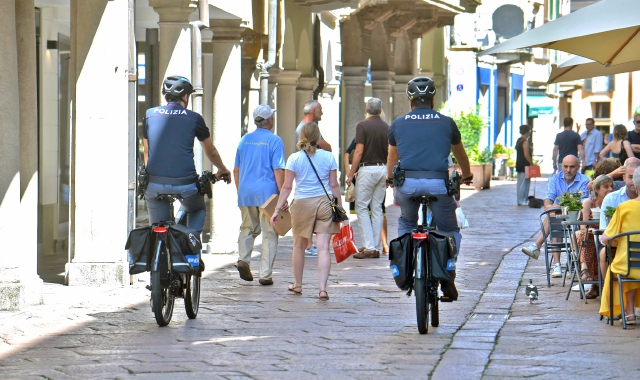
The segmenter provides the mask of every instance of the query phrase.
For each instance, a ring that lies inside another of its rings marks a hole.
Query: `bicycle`
[[[432,327],[438,327],[439,323],[439,306],[438,301],[445,302],[452,302],[453,300],[445,296],[438,297],[438,291],[439,281],[432,277],[433,269],[432,258],[429,252],[429,233],[435,229],[435,220],[431,212],[430,205],[430,201],[437,201],[437,197],[425,195],[411,198],[412,201],[420,202],[422,208],[422,223],[415,229],[411,233],[414,250],[414,283],[413,290],[415,290],[417,322],[419,333],[424,334],[428,333],[429,315]]]
[[[177,200],[183,201],[182,196],[175,194],[159,194],[156,199],[170,203],[172,220],[152,224],[152,238],[155,242],[151,264],[151,279],[150,283],[152,311],[159,326],[166,326],[170,323],[173,313],[175,298],[183,298],[187,316],[192,320],[197,317],[199,307],[201,276],[204,265],[198,256],[187,258],[188,263],[173,263],[171,259],[171,253],[167,247],[168,243],[168,233],[170,226],[177,224],[185,225],[184,217],[187,211],[179,210],[175,218],[173,216],[174,212],[173,203]],[[211,173],[205,170],[199,180],[201,184],[215,183],[218,179]],[[177,265],[192,265],[197,261],[198,269],[192,268],[191,273],[179,273],[173,268]],[[205,194],[211,197],[210,191]]]

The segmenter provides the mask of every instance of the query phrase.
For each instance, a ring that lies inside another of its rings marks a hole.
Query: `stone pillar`
[[[34,110],[37,106],[37,86],[36,43],[34,9],[34,1],[30,0],[16,1],[16,24],[18,60],[20,64],[18,68],[20,128],[20,196],[21,237],[24,239],[21,243],[20,265],[23,273],[20,282],[27,287],[25,305],[42,304],[42,281],[37,274],[37,255],[38,251],[37,242],[38,218],[38,129],[37,114]]]
[[[255,126],[251,121],[253,109],[258,105],[259,99],[259,83],[253,74],[256,72],[256,67],[257,59],[250,57],[242,57],[242,98],[241,102],[242,114],[242,133],[244,134],[249,132],[255,130]]]
[[[277,66],[275,66],[269,69],[268,86],[268,105],[274,109],[277,109],[279,94],[279,86],[278,81],[279,76],[283,69]],[[273,133],[278,134],[278,129],[279,115],[277,111],[274,117],[274,129]],[[252,114],[254,107],[249,110],[249,122],[252,126],[251,131],[254,131],[256,127],[252,119]]]
[[[448,85],[446,75],[442,74],[434,74],[432,79],[433,79],[437,90],[434,99],[434,107],[437,111],[448,99]]]
[[[411,75],[397,75],[394,77],[393,94],[393,114],[390,120],[393,121],[394,119],[411,111],[410,105],[406,94],[407,84],[415,76]]]
[[[294,152],[296,143],[295,138],[295,130],[300,120],[297,117],[297,100],[297,92],[296,90],[301,72],[292,70],[283,70],[278,76],[278,90],[277,113],[278,116],[277,133],[283,140],[285,149],[285,158]]]
[[[149,0],[149,5],[160,15],[159,26],[159,53],[158,74],[159,88],[161,89],[162,83],[165,78],[170,75],[180,75],[191,79],[191,38],[189,21],[191,13],[194,13],[197,1],[153,0]]]
[[[305,103],[313,98],[313,92],[316,87],[317,83],[317,78],[313,77],[308,77],[300,77],[298,82],[298,86],[296,90],[296,126],[301,121],[304,116],[303,108]],[[321,130],[323,128],[320,126]]]
[[[71,0],[71,82],[73,107],[72,114],[72,138],[70,248],[73,259],[67,267],[69,285],[123,285],[128,278],[128,262],[123,243],[127,238],[128,202],[128,51],[128,10],[126,1]]]
[[[240,27],[240,20],[224,20],[212,19],[210,25],[214,34],[212,42],[213,48],[213,121],[211,126],[213,142],[220,154],[224,163],[229,170],[233,170],[235,155],[241,135],[242,116],[241,99],[241,77],[242,71],[241,48],[241,33],[246,29]],[[212,206],[208,213],[211,223],[211,235],[207,250],[211,253],[228,253],[237,251],[237,239],[241,221],[240,214],[237,204],[237,194],[234,184],[217,183],[213,188]]]
[[[371,71],[372,79],[372,96],[381,99],[382,103],[382,109],[385,114],[384,120],[390,123],[390,120],[392,120],[390,98],[391,98],[392,88],[395,82],[393,80],[394,72],[390,71]]]
[[[24,287],[21,283],[22,270],[20,260],[18,239],[16,237],[21,236],[19,226],[16,220],[20,218],[21,209],[20,204],[21,189],[20,172],[20,113],[15,111],[20,98],[4,96],[0,99],[0,111],[6,117],[0,118],[0,152],[2,152],[2,163],[0,167],[0,196],[3,200],[0,204],[0,236],[4,237],[0,241],[0,310],[16,310],[25,306]],[[19,94],[18,63],[18,50],[16,38],[16,13],[15,0],[0,0],[0,9],[4,9],[0,14],[0,65],[3,71],[3,85],[7,94]]]
[[[356,127],[359,122],[364,119],[365,106],[364,99],[364,86],[366,78],[366,67],[343,67],[342,70],[343,75],[342,79],[344,86],[344,93],[342,97],[343,105],[344,124],[342,130],[342,142],[341,146],[346,148],[355,136]]]

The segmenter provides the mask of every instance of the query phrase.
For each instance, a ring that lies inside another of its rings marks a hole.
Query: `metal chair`
[[[609,265],[609,292],[610,300],[609,298],[610,315],[609,320],[612,326],[614,325],[613,316],[613,281],[617,281],[619,290],[621,313],[623,329],[626,329],[626,318],[624,304],[624,298],[622,284],[626,282],[640,282],[640,278],[629,278],[627,277],[632,269],[640,269],[640,231],[631,231],[618,234],[610,238],[609,244],[607,246],[607,254],[610,258],[611,247],[611,243],[618,238],[626,238],[627,242],[627,273],[615,273],[616,277],[614,280],[614,274],[612,271],[611,265]],[[636,240],[632,242],[631,237],[636,235]],[[612,262],[608,260],[610,264]]]
[[[586,305],[588,303],[584,289],[584,284],[596,284],[600,285],[600,280],[584,281],[582,280],[580,272],[580,251],[590,243],[595,244],[595,241],[587,238],[582,240],[581,244],[577,244],[577,234],[580,230],[580,226],[584,225],[586,226],[596,224],[594,221],[564,221],[560,223],[565,227],[570,248],[567,261],[568,261],[567,267],[573,267],[573,272],[565,300],[566,298],[567,301],[571,293],[571,289],[577,277],[577,281],[579,285],[581,299],[584,299]],[[563,286],[568,272],[570,272],[567,270],[564,275]],[[599,259],[598,262],[598,272],[600,272],[599,267]],[[589,233],[588,229],[585,233]]]
[[[544,238],[543,248],[544,247],[547,282],[548,287],[550,287],[550,273],[551,261],[554,253],[569,252],[569,247],[565,240],[566,236],[566,232],[563,225],[560,223],[565,219],[558,216],[562,211],[559,209],[551,209],[541,213],[539,217],[540,225]],[[549,231],[545,231],[545,220],[548,220],[549,226]]]

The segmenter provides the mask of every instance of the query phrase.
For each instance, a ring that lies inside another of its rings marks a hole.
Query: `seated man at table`
[[[635,197],[619,204],[617,209],[601,238],[602,244],[609,244],[610,238],[620,233],[640,230],[640,199],[636,190]],[[640,268],[628,268],[627,246],[627,242],[626,238],[621,238],[611,244],[617,243],[618,250],[612,260],[611,265],[611,269],[614,274],[623,274],[628,273],[627,277],[636,279],[640,279]],[[636,324],[635,305],[640,305],[640,292],[636,291],[640,287],[640,283],[623,283],[622,287],[625,298],[625,315],[627,324]],[[610,311],[609,306],[610,302],[609,295],[609,271],[607,270],[601,299],[600,314],[604,316],[610,316]],[[633,177],[632,186],[636,188],[640,187],[640,168],[631,169],[631,164],[625,172],[625,182],[628,177]],[[613,293],[613,316],[621,314],[619,290],[618,286],[614,284]]]
[[[602,202],[601,208],[600,221],[599,225],[600,229],[606,229],[608,225],[605,214],[606,207],[612,207],[616,208],[622,203],[632,199],[636,199],[638,195],[638,191],[634,183],[634,176],[636,168],[640,167],[640,160],[634,157],[626,159],[624,166],[625,171],[623,177],[625,184],[625,186],[607,195]],[[607,271],[608,264],[607,264],[605,248],[603,247],[599,253],[600,267],[602,272],[601,274],[603,279]]]
[[[545,210],[556,209],[560,209],[561,206],[556,203],[556,199],[561,196],[566,192],[582,191],[582,200],[588,198],[589,194],[588,187],[589,179],[580,172],[579,159],[573,155],[564,156],[562,163],[562,171],[550,177],[547,190],[545,194],[544,205]],[[549,232],[548,220],[545,220],[544,225],[545,233],[541,232],[535,243],[530,246],[522,248],[522,252],[535,259],[539,257],[541,247],[544,242],[545,236]],[[560,252],[553,252],[553,267],[551,277],[562,277],[562,271],[560,261]]]

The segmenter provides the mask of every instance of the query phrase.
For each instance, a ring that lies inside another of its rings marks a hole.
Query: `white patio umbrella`
[[[603,0],[531,30],[484,51],[479,55],[486,55],[523,48],[534,47],[548,48],[563,51],[591,59],[607,66],[614,65],[640,60],[640,0]]]
[[[602,76],[606,76],[621,73],[636,71],[640,70],[640,60],[633,61],[607,67],[598,62],[579,56],[572,56],[552,64],[552,70],[547,83],[557,83]]]

